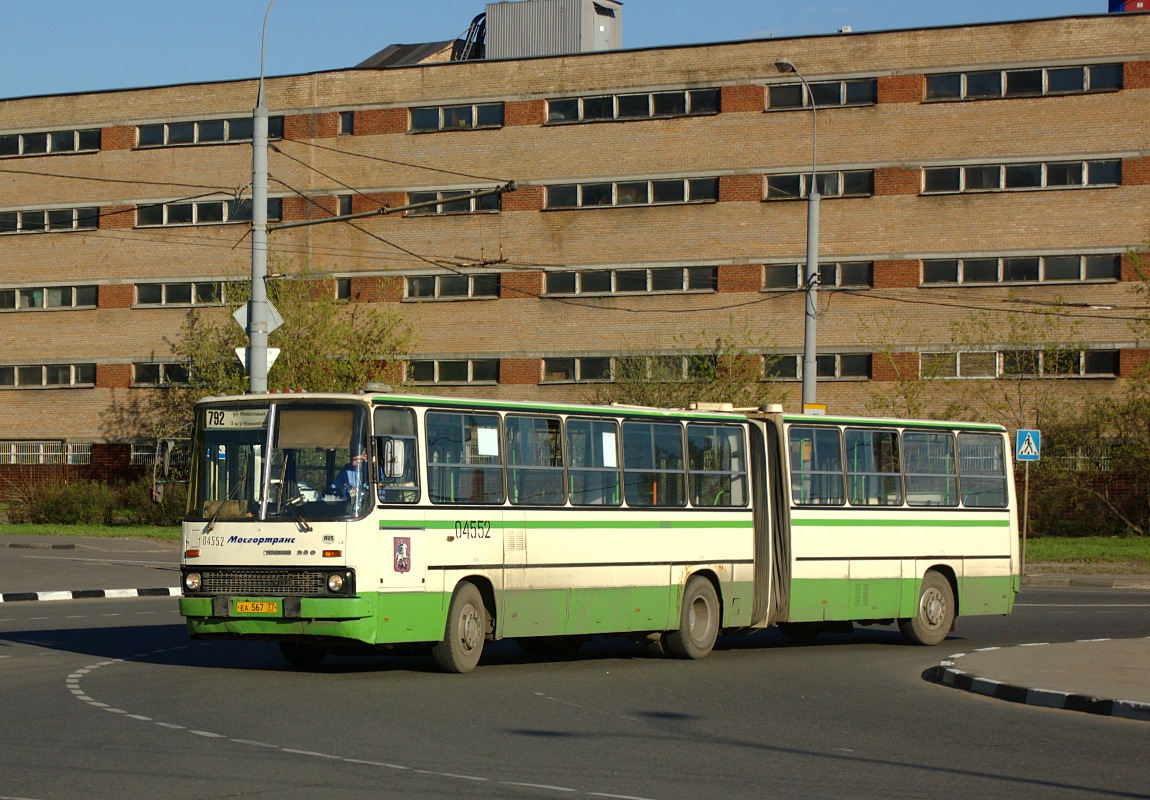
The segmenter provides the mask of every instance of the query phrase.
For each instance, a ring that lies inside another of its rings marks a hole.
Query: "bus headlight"
[[[327,585],[329,590],[334,593],[339,593],[344,589],[345,583],[345,579],[343,575],[339,573],[334,573],[328,576]]]
[[[200,573],[196,572],[187,572],[184,577],[184,587],[187,592],[197,592],[200,590],[202,583],[202,577]]]

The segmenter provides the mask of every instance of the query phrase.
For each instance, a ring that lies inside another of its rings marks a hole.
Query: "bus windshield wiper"
[[[298,495],[291,499],[285,504],[291,515],[297,522],[300,526],[303,532],[312,532],[313,528],[297,508],[305,501],[302,496]]]

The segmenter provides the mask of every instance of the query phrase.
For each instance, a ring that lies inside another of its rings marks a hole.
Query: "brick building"
[[[953,340],[952,324],[975,313],[1061,309],[1075,353],[1065,391],[1112,390],[1147,360],[1147,344],[1130,324],[1145,305],[1128,251],[1150,236],[1150,14],[1125,14],[510,59],[351,69],[268,79],[272,132],[270,217],[282,222],[439,198],[441,206],[356,221],[272,231],[270,255],[274,271],[318,270],[335,276],[330,289],[350,303],[392,304],[412,323],[418,342],[406,379],[436,392],[540,400],[584,400],[588,382],[611,379],[612,358],[639,353],[679,358],[722,335],[736,339],[750,330],[781,402],[798,405],[803,326],[801,279],[812,141],[810,100],[795,77],[775,70],[776,59],[791,59],[811,85],[817,103],[822,279],[819,308],[820,400],[835,411],[856,412],[900,370],[987,380],[1011,372],[1052,370],[1039,356],[1022,359],[1007,335],[989,329],[979,347]],[[132,433],[119,412],[161,382],[184,379],[170,346],[190,308],[209,306],[230,314],[226,284],[249,273],[252,80],[1,100],[0,108],[0,463],[64,460],[76,464],[126,461]],[[518,188],[502,196],[452,202],[452,193],[511,182]]]

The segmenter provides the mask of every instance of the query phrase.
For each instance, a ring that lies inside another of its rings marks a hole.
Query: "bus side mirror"
[[[384,477],[388,479],[397,479],[403,476],[406,459],[406,444],[403,440],[391,439],[386,439],[383,446],[382,469]]]

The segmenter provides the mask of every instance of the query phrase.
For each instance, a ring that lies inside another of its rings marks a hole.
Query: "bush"
[[[91,481],[57,484],[44,482],[28,486],[20,497],[11,504],[9,515],[11,521],[47,524],[111,524],[116,501],[115,492],[107,484]]]
[[[187,488],[186,483],[172,483],[166,484],[162,503],[153,502],[152,483],[150,476],[143,476],[134,483],[120,487],[118,507],[113,516],[113,524],[169,526],[179,525],[184,514]]]
[[[144,476],[133,483],[115,487],[100,482],[86,481],[63,484],[39,483],[27,486],[9,508],[9,521],[16,523],[64,524],[132,525],[178,526],[185,509],[186,484],[179,483],[166,485],[164,500],[161,504],[153,502],[151,478]]]

